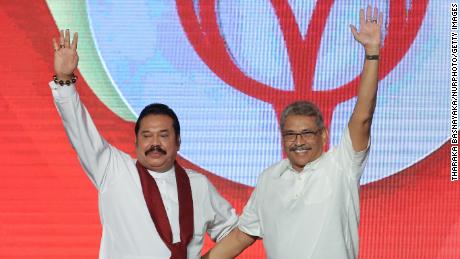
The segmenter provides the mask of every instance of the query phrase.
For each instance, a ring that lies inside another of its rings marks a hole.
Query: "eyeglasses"
[[[301,132],[295,132],[289,131],[282,134],[284,135],[282,135],[285,141],[290,142],[294,142],[297,140],[297,136],[299,136],[304,140],[309,140],[313,139],[316,135],[322,131],[321,127],[320,129],[316,130],[317,131],[305,130]]]

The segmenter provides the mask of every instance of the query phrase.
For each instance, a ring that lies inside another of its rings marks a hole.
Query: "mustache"
[[[307,146],[303,144],[301,145],[295,145],[290,148],[289,147],[289,151],[306,151],[311,149],[312,148]]]
[[[152,145],[149,149],[145,151],[145,153],[146,157],[149,153],[154,152],[155,152],[155,151],[160,153],[164,155],[165,155],[168,153],[158,145]]]

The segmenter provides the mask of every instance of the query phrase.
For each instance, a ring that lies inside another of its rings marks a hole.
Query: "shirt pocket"
[[[332,187],[329,178],[324,176],[319,175],[315,175],[310,178],[307,182],[304,187],[302,198],[303,203],[307,205],[318,204],[323,203],[331,198],[332,194]],[[324,174],[326,172],[317,172]]]

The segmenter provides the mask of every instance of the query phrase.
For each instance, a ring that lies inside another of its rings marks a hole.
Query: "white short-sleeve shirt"
[[[359,190],[359,180],[364,168],[368,155],[369,145],[364,151],[354,152],[347,127],[339,144],[314,161],[306,165],[302,172],[296,172],[286,158],[265,170],[259,177],[257,185],[244,209],[239,225],[240,230],[252,236],[258,236],[262,238],[268,259],[305,259],[312,258],[325,259],[358,258]]]

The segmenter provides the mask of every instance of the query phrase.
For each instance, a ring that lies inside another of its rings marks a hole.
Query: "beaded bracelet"
[[[72,78],[69,80],[64,81],[62,80],[58,80],[57,75],[53,75],[53,81],[57,84],[62,85],[60,86],[66,85],[68,86],[73,83],[73,84],[76,83],[78,77],[76,75],[72,74]]]

